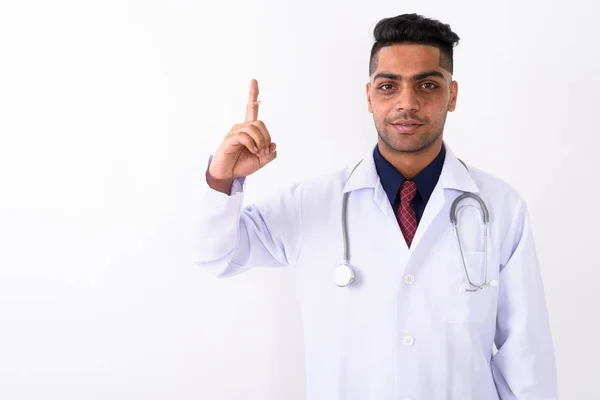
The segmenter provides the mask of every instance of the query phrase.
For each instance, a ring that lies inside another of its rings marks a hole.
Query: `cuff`
[[[243,193],[245,186],[246,181],[246,177],[239,177],[234,180],[232,186],[231,192],[229,195],[231,196],[239,193]],[[208,169],[212,161],[214,155],[210,154],[208,160],[207,165],[207,169]]]

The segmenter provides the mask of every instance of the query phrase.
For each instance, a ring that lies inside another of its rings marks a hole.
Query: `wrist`
[[[207,169],[206,174],[206,181],[209,186],[213,189],[228,195],[230,195],[232,186],[235,179],[217,179],[211,175],[209,169]]]

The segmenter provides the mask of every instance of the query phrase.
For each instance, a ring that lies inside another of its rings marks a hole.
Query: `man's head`
[[[396,152],[418,152],[442,140],[442,136],[447,112],[455,109],[458,90],[457,81],[452,81],[453,65],[453,47],[458,44],[459,38],[451,29],[449,25],[414,14],[406,14],[379,21],[374,30],[375,42],[372,47],[369,65],[370,80],[366,87],[369,112],[372,112],[381,143]],[[400,125],[410,120],[420,125],[413,127]]]

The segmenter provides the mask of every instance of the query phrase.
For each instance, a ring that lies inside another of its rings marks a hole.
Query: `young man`
[[[204,201],[197,245],[199,264],[220,277],[232,276],[255,266],[293,266],[304,324],[308,399],[486,399],[548,400],[557,398],[555,362],[542,282],[526,206],[520,196],[508,184],[457,159],[442,139],[447,112],[455,110],[459,86],[452,80],[453,48],[460,39],[449,26],[413,13],[382,20],[375,27],[366,92],[369,112],[373,114],[378,140],[360,163],[315,180],[297,183],[279,196],[243,208],[245,178],[277,158],[276,147],[264,123],[258,120],[258,83],[252,80],[245,122],[234,126],[209,162],[204,185]],[[480,217],[489,212],[488,238],[486,243]],[[350,267],[337,267],[345,257]],[[452,217],[458,220],[456,237]]]

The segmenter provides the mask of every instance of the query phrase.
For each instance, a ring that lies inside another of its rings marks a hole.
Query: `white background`
[[[597,39],[600,35],[595,2],[503,1],[499,2],[423,1],[414,6],[399,1],[216,1],[1,1],[0,6],[0,399],[215,399],[301,400],[304,396],[302,330],[289,270],[256,269],[229,280],[217,280],[193,264],[191,247],[193,214],[202,209],[196,198],[209,152],[214,151],[230,127],[243,119],[249,79],[260,80],[261,114],[278,146],[279,159],[249,179],[247,201],[266,196],[296,181],[338,169],[361,156],[377,139],[365,97],[372,29],[379,19],[412,11],[449,23],[462,39],[455,51],[455,78],[459,83],[458,109],[448,116],[444,138],[459,157],[510,182],[523,195],[529,206],[541,262],[557,356],[561,398],[566,399],[598,399],[599,319],[598,203],[600,71]]]

